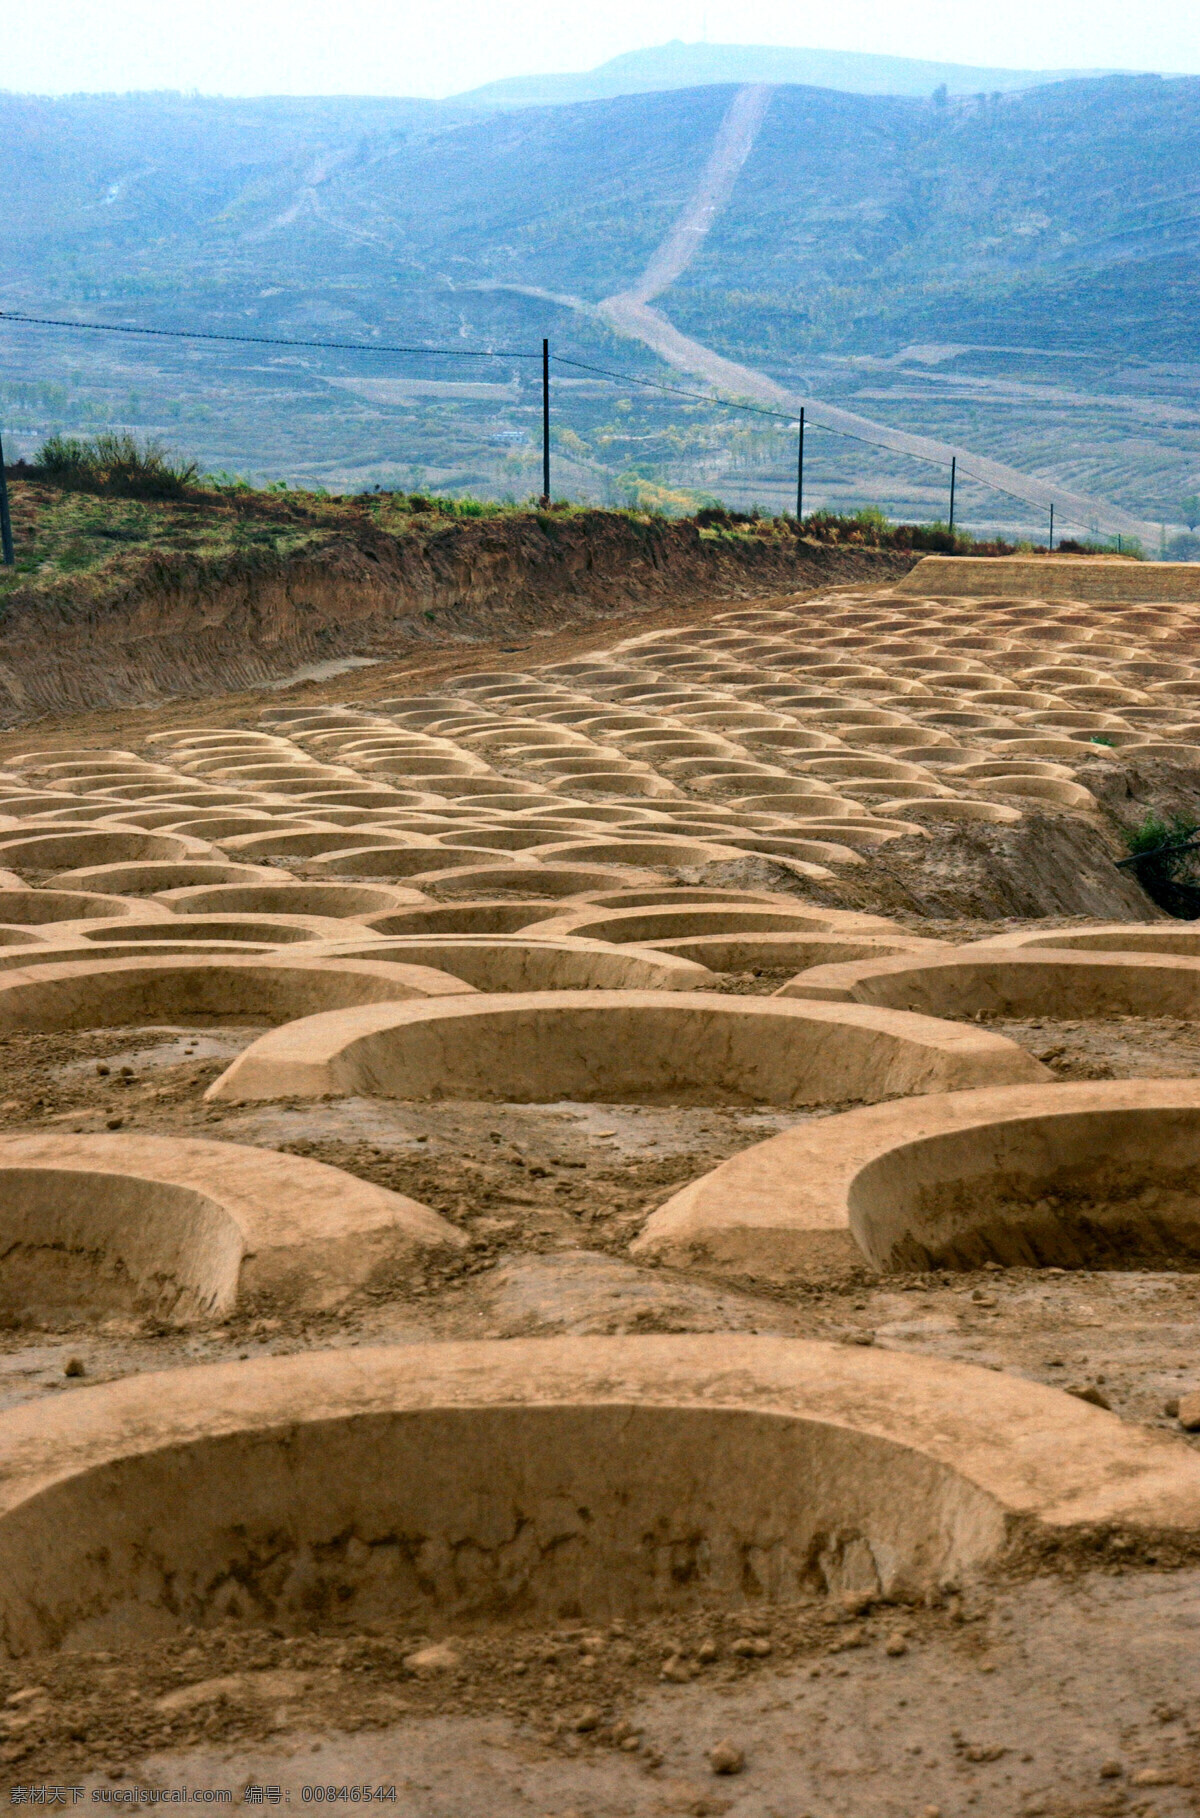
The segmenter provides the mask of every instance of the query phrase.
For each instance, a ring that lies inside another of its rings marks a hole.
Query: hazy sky
[[[557,0],[327,0],[38,0],[31,6],[8,0],[0,36],[0,87],[45,93],[166,88],[228,94],[354,93],[441,96],[505,75],[585,69],[624,51],[673,39],[856,50],[1003,67],[1114,67],[1200,73],[1200,0],[989,0],[842,0],[833,8],[824,0],[597,0],[565,6]]]

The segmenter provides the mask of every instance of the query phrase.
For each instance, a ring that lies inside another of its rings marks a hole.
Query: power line
[[[236,334],[196,330],[174,330],[42,317],[21,312],[0,310],[0,321],[136,337],[229,344],[482,360],[544,360],[545,352],[509,350],[426,347],[377,342],[370,343]],[[638,375],[608,369],[564,355],[551,354],[554,363],[593,373],[616,383],[640,387],[725,410],[757,415],[783,422],[794,423],[797,414],[688,389]],[[869,446],[888,446],[846,429],[809,422],[807,427]],[[962,473],[988,489],[1027,506],[1030,502],[1023,495],[964,469]],[[890,451],[929,465],[945,465],[943,458],[894,449]],[[1082,529],[1081,521],[1064,519]],[[952,466],[959,457],[950,457]]]
[[[794,424],[804,412],[779,412],[768,407],[720,397],[711,393],[698,393],[660,381],[601,367],[566,356],[552,355],[554,362],[597,374],[614,381],[685,398],[717,408],[759,415]],[[888,449],[888,445],[863,434],[810,421],[805,425],[808,431],[818,429],[842,439],[853,440],[865,446],[880,447],[903,458],[919,461],[929,465],[949,465],[952,471],[957,467],[963,477],[972,479],[984,487],[1025,505],[1031,504],[1023,495],[963,468],[961,455],[953,454],[947,459],[900,449]],[[1080,528],[1084,528],[1080,521],[1064,519]]]
[[[701,394],[662,382],[626,373],[618,372],[555,353],[552,357],[554,362],[597,374],[621,383],[630,384],[686,398],[720,408],[757,414],[788,422],[795,421],[796,412],[787,413],[773,410],[767,407],[722,398],[713,394]],[[844,432],[830,431],[835,434]]]
[[[0,320],[114,334],[182,340],[363,352],[482,359],[542,359],[540,352],[431,348],[377,342],[365,343],[231,334],[196,330],[173,330],[36,316],[18,312],[0,310]],[[724,408],[790,420],[788,413],[699,393],[622,372],[617,372],[554,353],[552,361],[595,373],[621,383],[634,384]]]
[[[0,320],[114,334],[184,340],[346,351],[479,359],[539,359],[539,354],[517,351],[432,348],[381,343],[363,343],[232,334],[193,330],[174,330],[39,317],[0,309]]]

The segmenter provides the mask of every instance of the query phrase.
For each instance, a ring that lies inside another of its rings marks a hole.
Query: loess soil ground
[[[1179,1818],[1200,1808],[1200,1680],[1194,1659],[1200,1580],[1187,1562],[1101,1555],[1072,1560],[926,1608],[848,1607],[838,1601],[661,1622],[429,1635],[196,1631],[171,1646],[45,1658],[0,1672],[0,1759],[15,1786],[59,1782],[120,1799],[166,1787],[281,1787],[298,1804],[307,1785],[394,1785],[405,1818],[656,1818],[663,1813],[735,1814],[742,1818],[901,1818],[928,1813],[1063,1818],[1132,1812]],[[206,1135],[288,1149],[423,1199],[471,1234],[465,1258],[356,1300],[336,1315],[299,1318],[265,1302],[212,1329],[184,1334],[78,1304],[35,1326],[19,1318],[0,1331],[0,1407],[143,1371],[306,1348],[557,1334],[732,1331],[815,1337],[953,1358],[1097,1397],[1126,1419],[1175,1432],[1178,1396],[1200,1388],[1200,1274],[1189,1267],[1114,1272],[999,1269],[877,1278],[866,1267],[823,1285],[772,1293],[629,1261],[624,1248],[645,1217],[673,1188],[737,1150],[813,1113],[586,1104],[522,1105],[341,1100],[251,1107],[202,1105],[202,1089],[258,1031],[215,1025],[5,1038],[0,1128],[132,1129]],[[1068,1078],[1194,1072],[1197,1040],[1187,1024],[1126,1020],[996,1025]],[[415,1674],[403,1662],[433,1639],[450,1640],[453,1664]],[[740,1773],[714,1774],[707,1752],[726,1739],[746,1757]]]
[[[1185,1818],[1200,1811],[1200,1572],[1189,1558],[1096,1548],[914,1608],[833,1600],[660,1622],[496,1628],[445,1635],[213,1629],[146,1646],[47,1656],[0,1667],[0,1788],[83,1787],[88,1803],[152,1804],[167,1788],[230,1789],[234,1806],[307,1803],[304,1788],[334,1789],[317,1803],[363,1803],[351,1788],[393,1788],[400,1818],[716,1818]],[[463,1258],[355,1298],[336,1314],[300,1316],[263,1300],[220,1325],[184,1333],[86,1302],[66,1281],[62,1314],[47,1320],[11,1308],[0,1327],[0,1408],[140,1372],[303,1349],[561,1334],[752,1332],[819,1338],[944,1357],[1054,1385],[1108,1405],[1123,1419],[1178,1434],[1178,1397],[1200,1389],[1200,1270],[1183,1258],[1156,1270],[989,1269],[878,1277],[866,1266],[785,1292],[632,1262],[626,1248],[646,1216],[679,1186],[740,1149],[806,1118],[843,1110],[365,1100],[205,1105],[203,1091],[261,1030],[215,1022],[0,1037],[0,1131],[118,1129],[212,1137],[297,1152],[423,1200],[470,1235]],[[984,842],[936,837],[922,857],[898,851],[797,892],[894,916],[915,932],[957,942],[1026,926],[1073,926],[1099,912],[1068,894],[1028,907],[1052,817],[1029,816],[1002,890]],[[178,725],[252,725],[265,703],[361,701],[419,692],[531,646],[547,663],[602,648],[602,630],[548,626],[384,658],[372,669],[290,688],[42,718],[38,746],[131,745]],[[1130,1018],[992,1023],[1065,1079],[1195,1076],[1200,1070],[1200,1032],[1185,1020]],[[722,974],[715,988],[740,994],[774,991],[788,973]],[[644,612],[643,626],[697,623],[704,613],[670,600]],[[29,731],[0,733],[0,761],[29,746]],[[410,1656],[441,1641],[435,1665],[413,1668]]]

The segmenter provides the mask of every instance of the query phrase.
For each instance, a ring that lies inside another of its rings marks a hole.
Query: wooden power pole
[[[14,566],[15,559],[8,492],[4,461],[2,438],[0,438],[0,558],[5,566]]]
[[[551,502],[550,493],[550,355],[548,339],[543,339],[542,363],[543,473],[542,505],[548,508]]]

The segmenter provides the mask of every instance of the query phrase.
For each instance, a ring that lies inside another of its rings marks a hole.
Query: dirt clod
[[[730,1740],[723,1740],[714,1745],[709,1752],[709,1761],[714,1774],[729,1776],[739,1774],[744,1771],[746,1764],[745,1752]]]
[[[462,1655],[451,1643],[443,1642],[429,1645],[405,1656],[403,1663],[407,1670],[418,1675],[443,1673],[453,1671],[461,1665]]]

